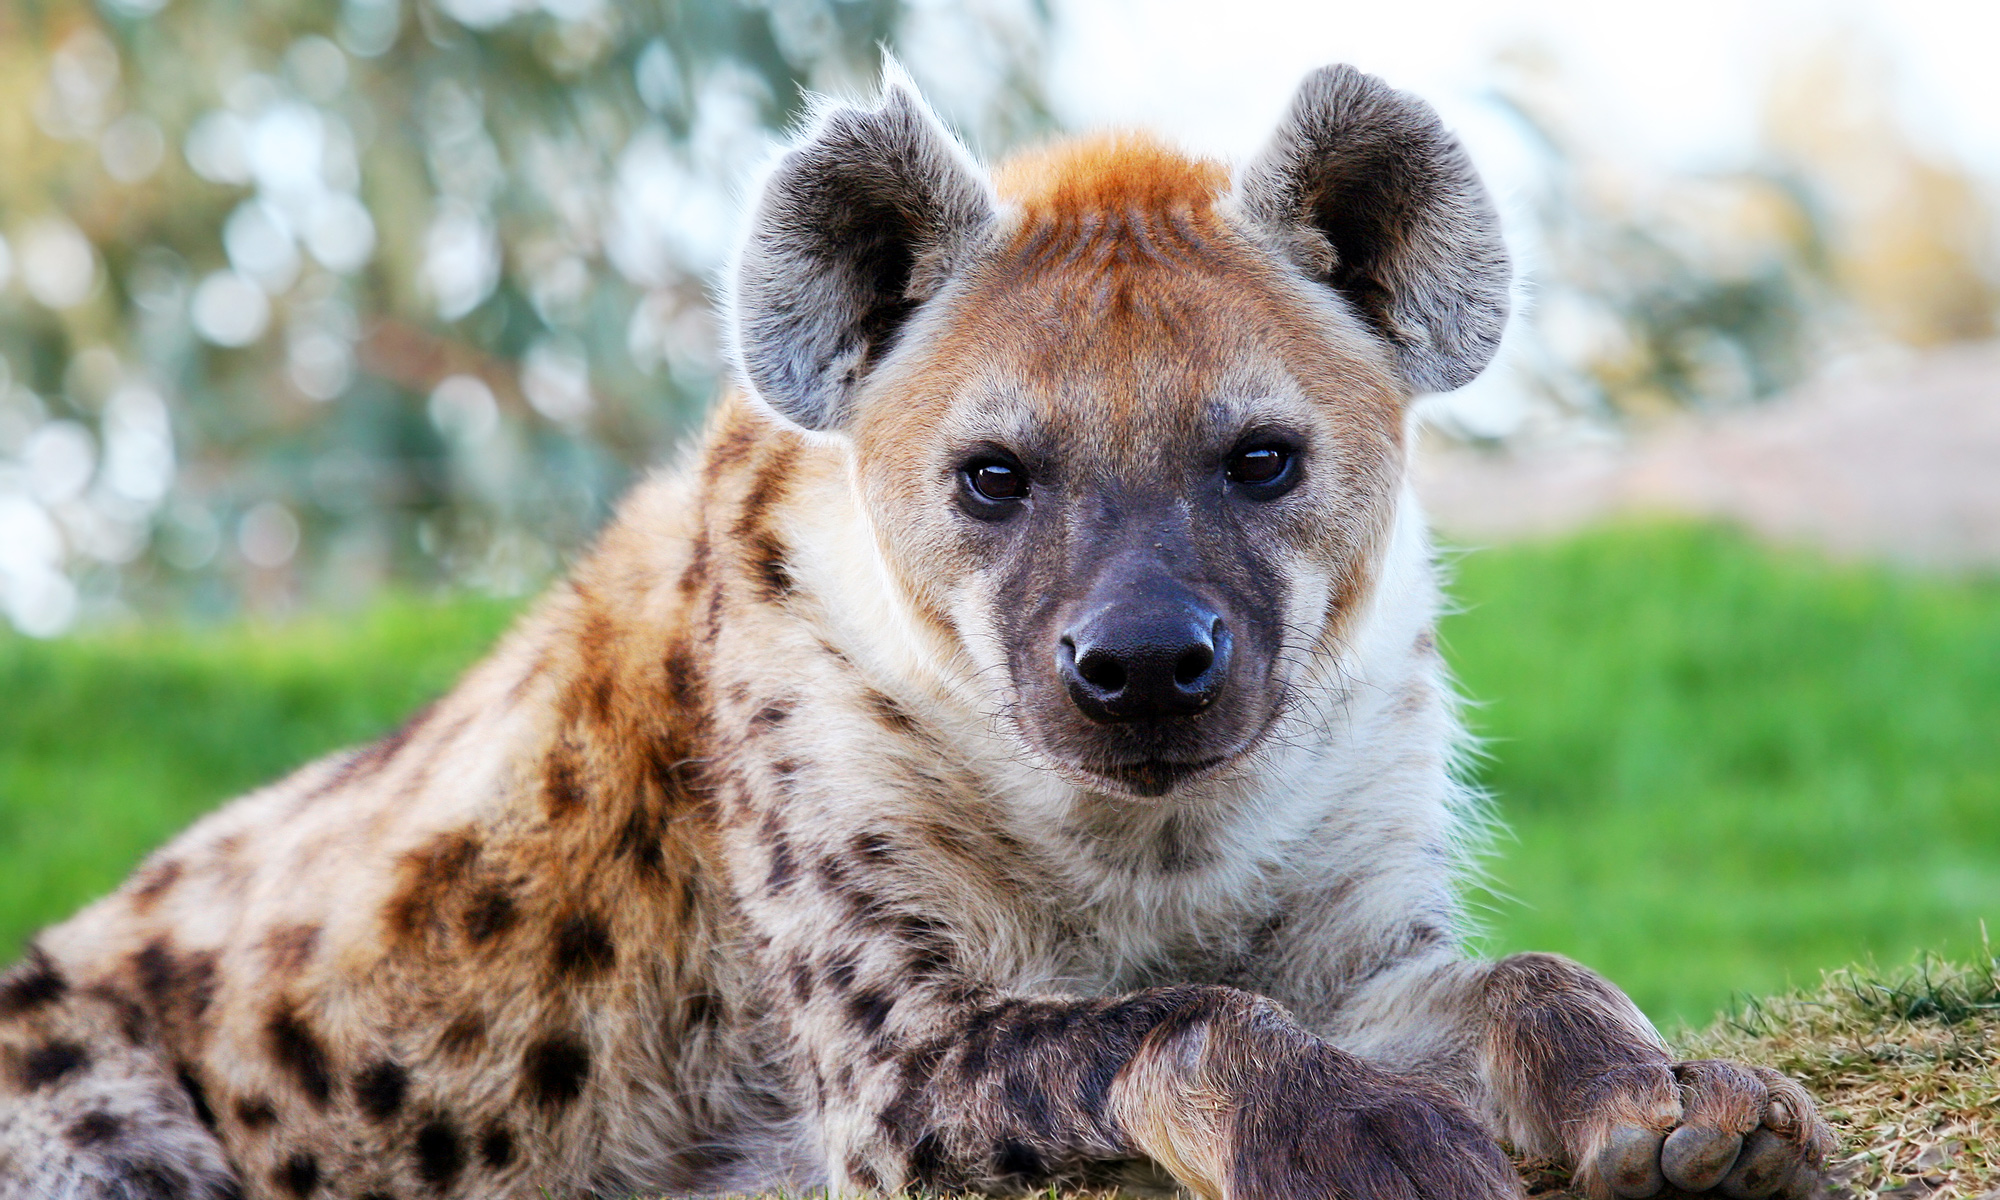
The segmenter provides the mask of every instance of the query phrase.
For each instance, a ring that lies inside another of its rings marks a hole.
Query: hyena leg
[[[814,1082],[833,1191],[1024,1191],[1056,1181],[1101,1181],[1112,1164],[1150,1158],[1191,1191],[1214,1200],[1515,1200],[1521,1186],[1492,1138],[1469,1112],[1443,1093],[1391,1076],[1307,1033],[1270,1001],[1221,987],[1182,987],[1110,999],[1000,998],[929,1016],[922,1035],[901,1038],[893,1025],[859,1040],[837,1026],[821,1026],[809,1055],[820,1064],[864,1065],[856,1074],[818,1065]]]
[[[241,1193],[219,1145],[197,1115],[195,1098],[151,1050],[135,1043],[128,1019],[110,1002],[76,993],[46,959],[32,949],[26,959],[0,978],[0,1200],[227,1200]]]
[[[1723,1061],[1676,1061],[1633,1003],[1606,980],[1558,955],[1522,954],[1496,962],[1413,963],[1385,975],[1343,1013],[1341,1042],[1410,1067],[1450,1076],[1486,1116],[1497,1134],[1520,1150],[1571,1164],[1579,1187],[1597,1200],[1643,1200],[1669,1189],[1686,1194],[1715,1192],[1735,1200],[1757,1200],[1775,1195],[1802,1200],[1817,1193],[1834,1140],[1804,1088],[1774,1070]]]

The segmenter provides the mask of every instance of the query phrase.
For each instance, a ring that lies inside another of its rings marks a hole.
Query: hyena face
[[[939,310],[926,339],[911,344],[864,401],[854,428],[862,471],[895,560],[924,587],[991,679],[1005,681],[1004,710],[1041,757],[1097,786],[1151,794],[1240,755],[1274,724],[1289,682],[1286,671],[1337,622],[1384,514],[1400,426],[1400,392],[1379,345],[1229,224],[1218,207],[1226,180],[1145,145],[1078,147],[1038,164],[1035,177],[1000,179],[1014,221]],[[1088,196],[1036,194],[1043,179],[1088,189]],[[1145,193],[1131,194],[1129,173],[1144,160]]]
[[[779,166],[766,192],[738,283],[739,340],[747,374],[767,403],[795,422],[846,437],[879,543],[914,606],[964,647],[1003,717],[1039,760],[1088,787],[1152,796],[1240,757],[1267,735],[1360,596],[1390,515],[1400,467],[1403,403],[1412,386],[1453,385],[1484,365],[1504,318],[1504,262],[1477,179],[1426,108],[1355,74],[1304,91],[1270,149],[1238,179],[1140,138],[1077,143],[1006,167],[990,181],[906,90],[894,88],[878,111],[838,110]]]

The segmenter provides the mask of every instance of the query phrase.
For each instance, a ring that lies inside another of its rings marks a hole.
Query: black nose
[[[1102,722],[1150,719],[1191,714],[1207,708],[1219,695],[1227,679],[1232,640],[1221,617],[1193,601],[1102,605],[1083,616],[1062,636],[1058,651],[1059,668],[1072,700],[1087,717]]]

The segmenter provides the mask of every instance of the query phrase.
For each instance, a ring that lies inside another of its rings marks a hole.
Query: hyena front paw
[[[1703,1060],[1668,1065],[1626,1068],[1603,1080],[1592,1142],[1578,1156],[1577,1182],[1596,1200],[1644,1200],[1670,1187],[1683,1194],[1718,1193],[1732,1200],[1761,1200],[1778,1194],[1788,1200],[1809,1200],[1823,1189],[1825,1162],[1836,1141],[1803,1088],[1777,1071],[1727,1061]]]
[[[1235,1122],[1234,1159],[1224,1200],[1520,1200],[1522,1183],[1495,1140],[1465,1109],[1444,1096],[1398,1082],[1362,1089],[1332,1087],[1306,1070],[1299,1077],[1270,1079],[1259,1095],[1246,1097]]]

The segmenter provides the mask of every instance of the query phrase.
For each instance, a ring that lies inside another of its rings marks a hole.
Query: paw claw
[[[1616,1196],[1630,1200],[1644,1200],[1657,1194],[1666,1184],[1660,1165],[1661,1148],[1664,1136],[1661,1132],[1627,1124],[1616,1129],[1611,1133],[1597,1159],[1600,1175]]]
[[[1713,1127],[1683,1126],[1667,1137],[1659,1158],[1663,1174],[1677,1189],[1688,1192],[1709,1191],[1727,1175],[1743,1143],[1742,1135]]]

